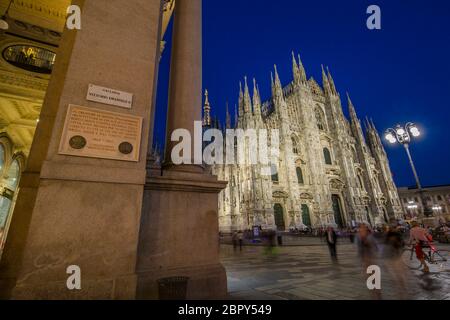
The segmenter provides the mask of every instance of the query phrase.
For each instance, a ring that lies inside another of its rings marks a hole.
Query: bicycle
[[[431,265],[438,265],[442,269],[446,268],[448,272],[450,269],[450,262],[449,264],[450,255],[448,250],[440,250],[435,247],[432,243],[430,243],[423,247],[425,261]],[[417,259],[415,251],[415,244],[409,247],[404,249],[402,255],[402,260],[405,265],[414,270],[418,270],[422,266],[421,262]]]

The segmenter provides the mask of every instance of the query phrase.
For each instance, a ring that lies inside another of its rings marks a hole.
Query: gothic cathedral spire
[[[294,52],[292,52],[293,73],[294,77],[294,83],[298,85],[298,84],[305,83],[306,81],[306,73],[300,57],[300,55],[298,55],[298,65],[294,54]]]
[[[243,116],[244,112],[244,94],[242,88],[242,82],[239,82],[239,99],[238,103],[239,111],[239,116]]]
[[[299,85],[301,81],[300,71],[298,66],[293,50],[292,52],[292,57],[293,71],[294,83],[297,85]]]
[[[252,108],[250,95],[247,81],[247,77],[244,77],[245,84],[244,93],[244,112],[248,114],[249,114],[252,112]]]
[[[327,95],[331,93],[331,89],[330,87],[329,80],[325,72],[323,65],[321,65],[322,73],[322,82],[324,90]]]
[[[205,90],[205,96],[204,111],[203,122],[203,126],[211,127],[211,109],[208,96],[208,90]]]
[[[337,92],[333,78],[330,72],[328,66],[327,68],[328,78],[330,86],[331,89],[333,94],[337,95]]]
[[[254,86],[253,91],[253,105],[254,113],[256,116],[260,116],[261,114],[261,100],[257,83],[256,84],[256,80],[254,77],[253,82]]]
[[[230,129],[231,127],[231,117],[229,111],[229,105],[227,101],[226,106],[226,129]]]

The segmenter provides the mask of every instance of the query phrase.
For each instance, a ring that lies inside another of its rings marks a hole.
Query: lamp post
[[[410,214],[411,212],[411,218],[412,218],[416,217],[417,213],[418,206],[414,201],[410,201],[408,204],[407,209],[408,207]]]
[[[412,138],[416,138],[421,135],[420,131],[417,126],[413,123],[410,122],[403,126],[399,124],[394,128],[390,128],[386,130],[385,138],[392,144],[399,143],[403,145],[406,151],[410,164],[412,170],[415,178],[416,183],[422,202],[424,210],[424,215],[429,216],[432,212],[428,207],[423,195],[423,191],[412,157],[409,148]]]
[[[442,207],[439,205],[433,205],[432,209],[439,218],[440,221],[442,217]]]

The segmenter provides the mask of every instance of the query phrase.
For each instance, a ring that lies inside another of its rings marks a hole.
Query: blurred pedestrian
[[[398,225],[396,223],[392,223],[388,230],[387,230],[385,238],[384,255],[386,269],[391,276],[391,277],[395,282],[397,284],[401,299],[407,299],[406,278],[406,271],[403,263],[401,259],[403,251],[404,245],[403,236]]]
[[[333,261],[337,261],[337,253],[336,249],[337,239],[337,235],[333,227],[329,226],[326,231],[325,236],[326,240],[330,253],[330,255]]]
[[[409,238],[410,243],[414,243],[415,247],[416,257],[420,261],[423,268],[423,273],[429,273],[429,268],[425,260],[425,254],[423,251],[423,247],[429,246],[431,237],[428,233],[425,228],[419,226],[419,224],[415,221],[412,222],[412,227],[410,231],[410,240]]]
[[[237,249],[238,241],[238,234],[235,230],[232,235],[232,237],[233,249],[235,250]]]
[[[239,247],[240,251],[242,251],[243,241],[243,232],[241,231],[239,231],[237,235],[237,238],[239,243]]]
[[[351,243],[354,243],[355,236],[353,228],[349,227],[347,233],[348,231],[348,236]]]
[[[358,231],[358,252],[361,259],[364,270],[368,269],[368,266],[372,265],[372,261],[374,257],[374,254],[377,249],[377,246],[372,232],[366,224],[360,224]]]
[[[373,233],[365,223],[359,225],[357,240],[358,246],[358,252],[361,260],[362,268],[363,273],[366,274],[369,266],[375,265],[375,253],[378,248],[377,247]],[[373,295],[374,299],[381,300],[381,291],[377,289],[371,291]]]

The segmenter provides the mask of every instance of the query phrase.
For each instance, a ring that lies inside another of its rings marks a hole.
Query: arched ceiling
[[[67,7],[71,4],[71,0],[13,0],[8,15],[11,19],[15,19],[21,21],[43,28],[59,32],[62,32],[64,27]],[[8,0],[0,0],[0,13],[3,14],[6,10],[10,1]]]
[[[47,29],[59,32],[62,32],[64,27],[67,7],[71,4],[71,0],[12,0],[11,6],[8,14],[11,19],[15,19],[21,21]],[[165,0],[164,5],[164,9],[162,31],[162,35],[164,35],[166,31],[175,6],[175,0]],[[0,0],[0,15],[3,15],[7,8],[11,0]]]
[[[37,74],[12,67],[0,58],[0,133],[7,133],[13,142],[16,150],[28,154],[33,138],[48,82],[49,76]],[[53,50],[57,47],[65,25],[67,7],[71,4],[72,0],[12,0],[7,18],[10,28],[7,33],[0,33],[0,50],[9,45],[19,42],[23,44],[35,45]],[[175,0],[165,0],[163,9],[162,32],[163,37],[169,24],[175,5]],[[11,0],[0,0],[0,16],[3,16]]]
[[[12,0],[7,19],[10,27],[7,33],[0,32],[0,133],[6,133],[14,143],[16,150],[28,155],[40,113],[48,82],[49,76],[19,69],[7,63],[2,57],[3,50],[9,46],[16,44],[34,45],[55,52],[65,25],[67,7],[71,4],[72,0]],[[165,0],[163,9],[162,30],[162,36],[164,36],[174,10],[175,0]],[[0,16],[3,16],[10,2],[9,0],[0,0]]]

